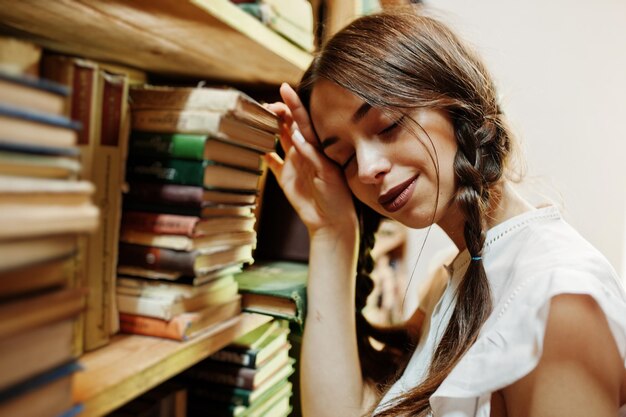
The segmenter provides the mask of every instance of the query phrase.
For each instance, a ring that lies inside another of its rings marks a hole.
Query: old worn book
[[[248,368],[256,368],[261,366],[271,357],[282,348],[290,346],[287,339],[289,329],[282,327],[278,327],[273,330],[268,337],[263,340],[257,347],[250,348],[243,346],[232,344],[211,355],[209,358],[216,361],[236,364]]]
[[[260,152],[231,143],[225,140],[216,138],[209,135],[174,133],[159,133],[135,131],[131,134],[129,151],[130,155],[141,155],[159,158],[174,158],[198,160],[211,160],[219,163],[246,168],[252,170],[260,170]]]
[[[162,271],[170,271],[179,273],[183,276],[196,276],[203,275],[224,267],[252,261],[252,245],[247,245],[210,252],[206,251],[194,251],[190,252],[124,243],[120,243],[120,249],[119,266],[131,266]]]
[[[222,304],[238,297],[237,290],[237,285],[235,281],[225,281],[225,284],[214,287],[209,291],[199,293],[190,297],[184,297],[177,294],[169,295],[162,295],[153,297],[141,295],[139,296],[126,294],[118,288],[117,299],[120,313],[131,314],[159,318],[165,320],[170,320],[175,316],[183,313],[194,312],[213,305]]]
[[[123,200],[135,203],[163,205],[165,207],[180,208],[180,210],[187,208],[195,210],[202,210],[206,207],[210,211],[211,207],[225,205],[231,206],[236,205],[250,206],[256,202],[256,190],[245,192],[224,191],[216,190],[207,190],[202,187],[171,184],[167,184],[152,182],[129,181],[129,189]]]
[[[266,261],[256,263],[246,269],[235,277],[239,284],[242,297],[243,307],[245,311],[262,313],[289,320],[302,327],[306,313],[306,286],[308,271],[307,265],[302,263]]]
[[[240,216],[247,217],[252,216],[255,205],[212,204],[201,205],[195,207],[191,206],[163,204],[147,203],[125,199],[123,205],[124,211],[137,211],[155,214],[168,214],[201,218],[202,219],[214,217],[229,217],[233,216],[240,217]]]
[[[0,340],[0,380],[0,391],[47,370],[72,360],[72,338],[73,324],[71,318],[59,321],[45,324],[30,330]]]
[[[158,213],[153,213],[134,211],[124,211],[122,221],[122,226],[124,230],[131,230],[159,234],[183,235],[184,236],[193,237],[231,232],[237,232],[254,231],[255,218],[251,214],[246,216],[228,216],[224,215],[204,218],[192,216],[186,216]]]
[[[0,176],[0,238],[18,238],[31,237],[43,235],[92,232],[98,224],[98,210],[90,201],[94,188],[89,182],[76,182],[60,180]]]
[[[169,298],[173,299],[180,298],[191,298],[207,292],[210,292],[225,286],[230,285],[234,282],[234,278],[232,274],[220,276],[204,284],[194,286],[172,282],[165,282],[128,277],[118,277],[117,282],[117,293],[152,298]]]
[[[4,240],[0,241],[0,273],[6,273],[9,278],[17,270],[28,266],[71,256],[76,254],[77,248],[77,239],[75,235],[71,234],[62,235],[40,236],[16,240]],[[6,287],[13,288],[11,284],[7,282]]]
[[[131,90],[132,108],[136,110],[147,109],[194,110],[207,110],[224,114],[269,132],[278,133],[279,129],[277,116],[268,110],[253,99],[240,91],[230,88],[213,88],[209,87],[197,88],[154,86],[145,86]]]
[[[127,229],[123,229],[120,238],[120,242],[184,251],[216,251],[224,248],[238,246],[250,246],[254,247],[256,243],[256,232],[250,231],[223,232],[209,235],[201,235],[190,237],[182,235],[162,234],[142,232]]]
[[[239,120],[217,112],[194,110],[136,110],[133,112],[132,129],[140,131],[172,133],[206,134],[227,140],[263,153],[275,150],[276,137],[275,133],[256,128]]]
[[[274,354],[263,366],[256,368],[246,368],[233,364],[208,360],[203,361],[186,372],[186,375],[192,378],[198,379],[206,383],[220,384],[238,387],[243,389],[252,390],[256,389],[269,379],[273,375],[283,369],[289,367],[290,363],[288,345]]]
[[[213,270],[201,275],[191,276],[187,276],[178,271],[165,271],[132,266],[119,265],[117,268],[118,276],[118,283],[126,278],[135,280],[140,279],[144,281],[168,282],[185,286],[198,286],[212,281],[222,276],[235,274],[241,272],[243,264],[234,264],[225,267]]]
[[[257,190],[261,172],[234,167],[207,160],[197,161],[178,159],[155,159],[135,156],[128,159],[128,180],[145,180],[184,185],[200,186],[208,189],[229,190],[235,190],[253,192]]]
[[[0,102],[8,106],[61,116],[64,114],[64,104],[70,90],[66,87],[60,84],[44,79],[25,75],[17,75],[4,72],[0,70]]]
[[[0,175],[58,179],[66,179],[77,178],[81,168],[80,162],[74,157],[61,156],[39,155],[15,152],[8,152],[0,150]]]
[[[0,339],[8,338],[35,328],[49,324],[56,321],[76,316],[84,307],[84,299],[85,291],[81,289],[68,289],[64,290],[57,290],[30,297],[21,297],[11,301],[0,304]]]
[[[73,412],[68,413],[68,410],[72,410],[72,374],[82,368],[74,362],[70,362],[46,371],[19,384],[10,387],[0,392],[0,415],[5,416],[35,417],[48,416],[74,416]]]
[[[61,287],[69,284],[70,264],[72,256],[65,255],[53,259],[35,263],[18,268],[14,268],[7,271],[0,271],[0,298],[5,298],[33,292],[55,287]]]
[[[23,109],[6,105],[0,103],[0,137],[4,141],[35,145],[53,146],[62,147],[74,146],[76,144],[77,132],[80,128],[80,124],[65,117],[52,114],[37,112],[27,109]]]
[[[157,318],[137,315],[126,314],[124,313],[120,314],[120,327],[123,332],[151,336],[159,337],[183,341],[191,339],[207,329],[213,326],[236,316],[241,312],[241,305],[240,296],[236,296],[231,300],[221,304],[213,305],[207,307],[200,310],[189,313],[183,313],[173,317],[169,320],[165,320]]]

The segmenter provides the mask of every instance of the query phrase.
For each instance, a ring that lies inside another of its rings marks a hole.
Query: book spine
[[[129,185],[129,191],[126,196],[127,200],[136,202],[164,204],[197,208],[201,208],[203,201],[203,189],[199,187],[177,185],[153,183],[145,183],[131,182]]]
[[[223,385],[215,387],[205,387],[206,384],[201,384],[193,383],[190,386],[189,396],[205,402],[209,402],[214,401],[224,403],[229,403],[235,406],[250,406],[250,395],[252,391]]]
[[[157,160],[138,158],[129,158],[128,167],[128,175],[129,179],[158,181],[171,184],[202,186],[204,185],[204,175],[205,165],[200,161],[189,161],[177,159],[169,159]]]
[[[155,203],[131,201],[124,199],[123,206],[125,211],[138,211],[154,213],[163,213],[175,215],[185,216],[202,217],[202,208],[198,207],[190,207],[175,205]]]
[[[194,230],[199,218],[193,217],[167,214],[125,211],[123,215],[122,223],[123,227],[132,230],[160,234],[168,234],[189,236],[193,236]]]
[[[131,137],[130,146],[130,155],[143,155],[199,160],[203,160],[205,146],[207,139],[207,135],[198,135],[177,133],[173,134],[144,132],[138,131],[134,131]]]
[[[126,333],[137,334],[165,338],[182,341],[186,339],[186,331],[191,322],[184,316],[177,316],[168,321],[160,319],[130,314],[120,313],[120,330]]]
[[[206,383],[221,384],[246,389],[250,390],[254,389],[253,383],[254,375],[256,370],[250,368],[238,367],[233,367],[232,371],[229,370],[203,369],[196,367],[189,370],[189,375],[194,378],[202,381]]]
[[[243,366],[249,368],[254,368],[256,365],[256,351],[240,352],[233,351],[226,348],[219,351],[210,356],[210,359],[215,361],[231,363]]]
[[[144,268],[179,272],[186,275],[191,276],[195,275],[194,267],[195,259],[195,254],[192,252],[183,252],[172,250],[132,244],[120,243],[119,250],[119,264],[123,265],[140,267]]]

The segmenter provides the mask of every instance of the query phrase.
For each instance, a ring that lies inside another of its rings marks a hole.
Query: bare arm
[[[544,343],[544,349],[539,364],[530,374],[503,390],[502,395],[508,417],[534,416],[539,417],[550,416],[613,417],[617,415],[620,399],[620,390],[624,380],[624,367],[615,342],[603,312],[591,297],[578,295],[561,295],[552,299]]]
[[[274,153],[265,159],[285,194],[308,229],[311,241],[308,286],[308,310],[300,362],[301,370],[301,391],[303,416],[310,417],[340,416],[344,417],[361,416],[374,401],[373,391],[367,389],[362,379],[356,341],[356,333],[354,313],[356,264],[358,243],[358,225],[350,191],[340,170],[317,149],[317,141],[307,114],[295,92],[285,85],[280,88],[284,103],[274,103],[268,107],[280,116],[282,121],[280,140],[285,152],[284,161]]]

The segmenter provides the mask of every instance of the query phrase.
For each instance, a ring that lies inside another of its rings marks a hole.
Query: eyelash
[[[385,136],[387,135],[396,129],[400,125],[403,120],[405,116],[402,116],[402,117],[384,129],[380,132],[379,131],[379,136]],[[341,170],[345,170],[356,155],[354,152],[342,165],[341,163]]]

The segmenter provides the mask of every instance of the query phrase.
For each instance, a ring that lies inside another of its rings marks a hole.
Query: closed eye
[[[405,116],[403,116],[381,131],[379,132],[379,136],[386,136],[393,132],[397,127],[401,125],[403,121]]]

